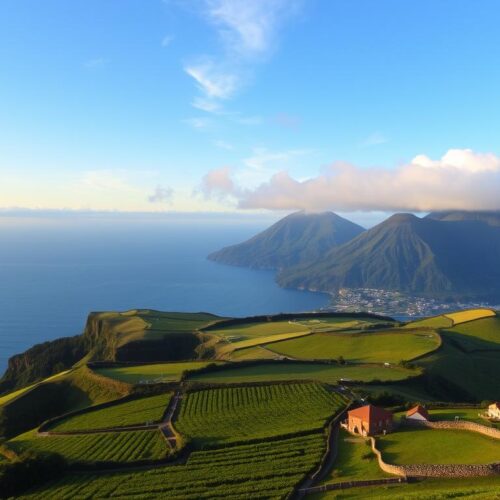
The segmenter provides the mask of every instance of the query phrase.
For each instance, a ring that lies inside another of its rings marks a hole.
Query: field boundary
[[[403,477],[399,477],[397,478],[387,478],[368,480],[362,480],[348,481],[336,483],[332,483],[303,489],[299,490],[299,494],[306,495],[318,493],[335,490],[350,489],[350,488],[371,486],[395,484],[407,483],[409,478]]]
[[[490,427],[477,423],[466,420],[452,421],[418,421],[405,419],[402,424],[411,427],[420,427],[432,429],[453,430],[460,430],[478,433],[494,439],[500,439],[500,430],[494,427]]]

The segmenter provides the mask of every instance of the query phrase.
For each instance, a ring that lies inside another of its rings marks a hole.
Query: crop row
[[[119,404],[69,417],[52,427],[51,430],[62,431],[86,430],[144,424],[150,422],[157,422],[161,419],[171,398],[171,393],[131,400],[120,404]]]
[[[169,466],[158,469],[125,473],[112,473],[104,475],[70,475],[59,481],[32,493],[31,498],[62,499],[73,499],[97,497],[128,498],[141,498],[145,499],[163,497],[185,499],[212,498],[247,498],[251,497],[282,498],[291,492],[292,488],[312,469],[317,465],[324,451],[324,436],[322,432],[305,437],[281,440],[273,442],[231,447],[217,450],[194,452],[191,456],[186,465]],[[248,460],[235,463],[234,456],[246,456]]]
[[[322,385],[313,383],[300,383],[285,385],[251,386],[232,388],[213,389],[189,393],[183,402],[176,426],[180,432],[192,438],[199,444],[210,444],[268,437],[321,428],[327,419],[345,405],[345,399],[336,393],[329,392]]]
[[[38,437],[32,433],[24,434],[10,441],[8,445],[18,452],[28,449],[40,452],[52,452],[60,454],[70,461],[89,462],[101,461],[128,462],[163,458],[168,452],[167,446],[159,431],[141,431],[64,436],[56,436]]]

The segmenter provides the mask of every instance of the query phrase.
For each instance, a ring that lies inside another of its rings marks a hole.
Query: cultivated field
[[[410,360],[433,350],[439,345],[440,340],[437,334],[426,331],[388,331],[358,334],[320,333],[301,338],[279,342],[268,346],[271,350],[289,357],[303,359],[335,359],[342,357],[347,360],[360,363],[381,362],[397,363],[402,360]]]
[[[166,363],[117,367],[109,368],[101,368],[93,370],[100,375],[131,384],[158,382],[174,382],[180,380],[183,372],[186,370],[194,370],[198,368],[203,368],[214,361],[200,362],[194,361],[192,362]]]
[[[250,323],[244,323],[210,330],[209,333],[225,338],[229,340],[240,341],[254,338],[265,337],[272,335],[277,335],[301,332],[309,332],[308,328],[290,321],[278,321],[274,322]]]
[[[52,452],[60,454],[69,461],[76,462],[93,462],[97,461],[130,462],[141,460],[163,459],[169,452],[169,448],[159,430],[152,431],[142,431],[90,434],[82,435],[38,437],[34,431],[23,434],[7,442],[8,446],[18,453],[28,449],[37,452]]]
[[[407,324],[402,327],[404,328],[408,328],[412,329],[417,328],[435,328],[435,329],[453,327],[453,321],[448,317],[440,315],[441,316],[437,316],[423,319],[414,321]]]
[[[399,429],[399,431],[377,438],[377,445],[383,455],[384,460],[388,462],[402,465],[415,464],[486,464],[500,461],[500,442],[482,435],[473,432],[435,429],[413,430]]]
[[[170,393],[136,399],[102,409],[99,409],[79,415],[70,417],[61,421],[50,428],[51,431],[74,431],[147,424],[160,421],[173,394]]]
[[[324,435],[320,433],[309,436],[256,444],[230,447],[217,450],[193,452],[186,465],[170,466],[151,470],[109,474],[74,474],[34,491],[23,498],[41,498],[59,500],[98,497],[155,499],[160,497],[176,500],[197,500],[203,498],[284,498],[291,492],[294,485],[301,481],[304,477],[319,461],[324,450]]]
[[[445,316],[453,321],[453,325],[457,325],[465,322],[472,321],[489,317],[493,317],[497,315],[493,310],[489,309],[471,309],[473,310],[468,310],[447,314]]]
[[[269,385],[214,389],[192,392],[183,400],[179,417],[176,423],[177,430],[201,445],[269,437],[322,428],[328,418],[339,411],[346,403],[345,398],[336,393],[329,392],[322,385],[313,383],[301,383],[299,384]]]
[[[253,347],[244,349],[240,349],[232,352],[229,359],[232,361],[267,359],[269,360],[278,359],[280,355],[265,348],[260,346]]]
[[[232,368],[210,373],[200,374],[195,374],[189,379],[209,383],[236,383],[297,380],[312,380],[334,384],[340,380],[369,382],[373,380],[388,381],[399,381],[419,374],[415,371],[399,367],[386,367],[379,365],[346,365],[315,363],[290,363],[271,362],[255,366]]]

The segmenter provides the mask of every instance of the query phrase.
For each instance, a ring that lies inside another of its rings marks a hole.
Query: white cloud
[[[225,171],[225,181],[218,186],[218,197],[224,195],[234,197],[240,208],[287,210],[295,209],[353,211],[410,211],[421,212],[452,209],[479,210],[500,210],[500,157],[493,154],[484,154],[466,150],[449,150],[440,160],[432,160],[424,155],[417,156],[410,162],[393,169],[389,168],[364,169],[351,164],[338,162],[316,177],[297,181],[285,171],[277,172],[267,181],[252,189],[240,187],[234,184],[230,171]]]
[[[201,185],[201,190],[206,199],[215,198],[221,200],[229,196],[235,196],[238,191],[236,186],[232,179],[232,171],[230,167],[224,167],[212,170],[203,177]]]
[[[158,185],[152,195],[148,196],[148,201],[151,203],[171,203],[174,192],[172,188],[168,187],[163,187]]]
[[[218,103],[211,99],[198,97],[193,100],[191,104],[194,108],[210,113],[215,113],[219,111],[220,107]]]
[[[238,83],[238,77],[234,74],[232,74],[215,65],[212,61],[207,60],[200,64],[190,65],[185,67],[186,73],[192,77],[196,81],[201,92],[211,99],[227,99],[231,97],[236,90]]]
[[[172,35],[168,35],[164,36],[161,42],[161,46],[165,48],[169,46],[172,42],[174,40],[174,36]]]

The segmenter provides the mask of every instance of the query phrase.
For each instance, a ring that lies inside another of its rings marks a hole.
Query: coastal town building
[[[368,436],[379,434],[384,434],[391,431],[393,427],[393,417],[392,413],[381,408],[371,405],[367,405],[356,409],[348,411],[347,421],[344,426],[352,433]]]

